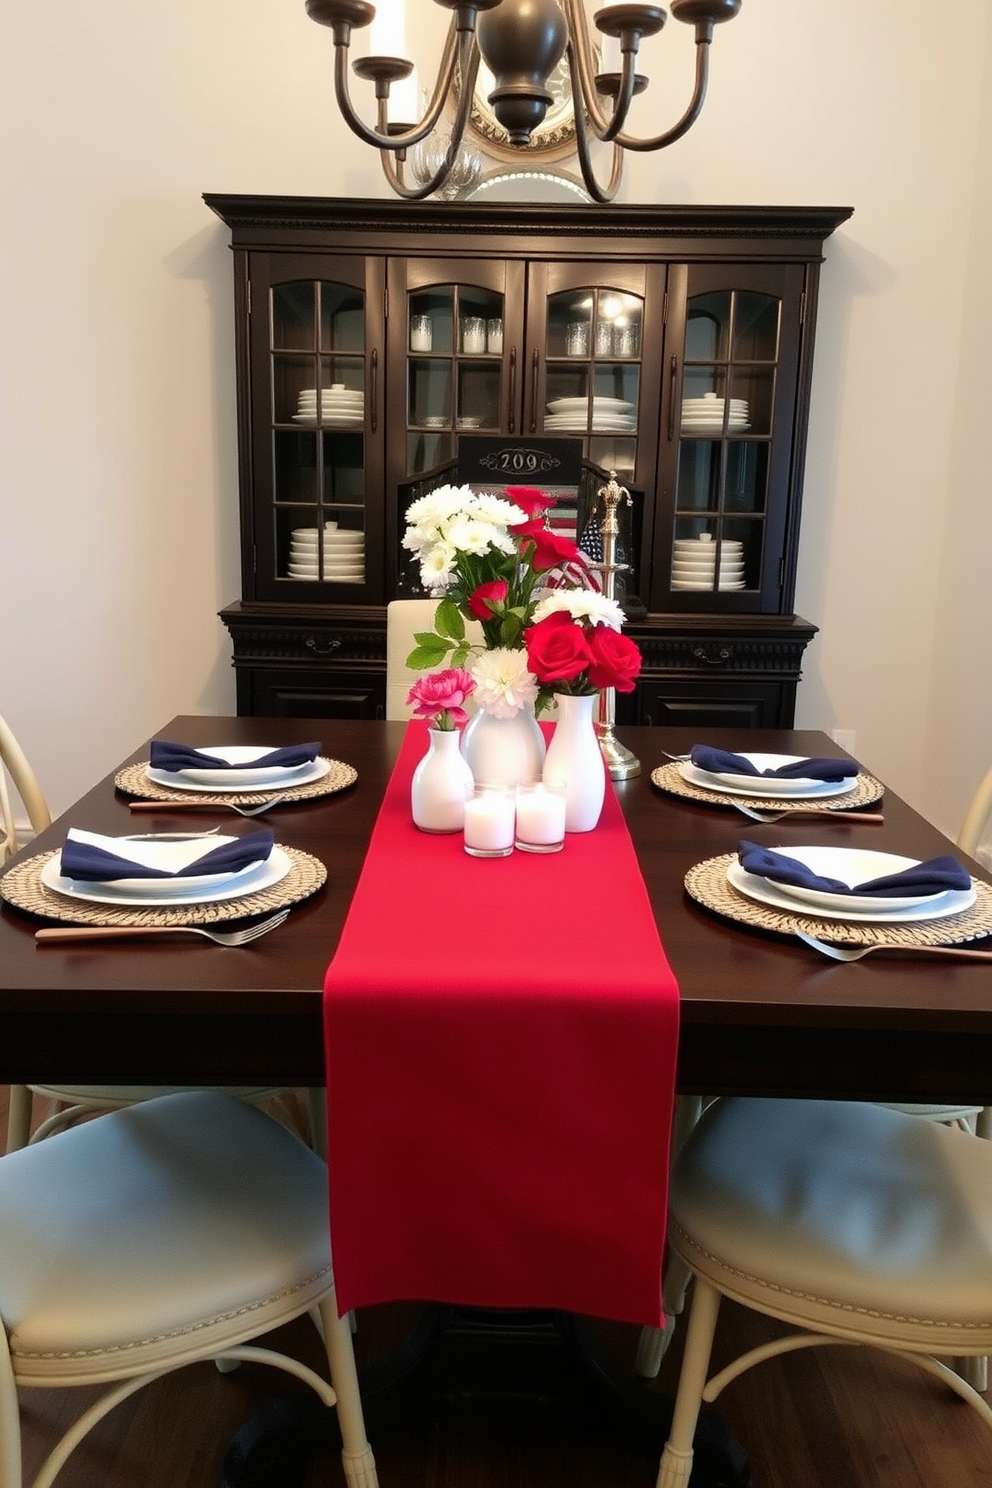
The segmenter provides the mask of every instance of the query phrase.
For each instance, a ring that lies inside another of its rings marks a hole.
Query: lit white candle
[[[467,853],[476,856],[503,856],[512,852],[514,839],[514,799],[510,791],[481,788],[464,803],[464,846]]]
[[[405,0],[376,0],[375,13],[369,27],[369,56],[406,57],[405,14]]]
[[[416,66],[408,77],[391,84],[388,102],[388,118],[390,123],[412,125],[418,122],[419,84]]]
[[[560,850],[564,843],[565,833],[566,803],[564,791],[537,782],[517,786],[515,845],[520,851],[547,852]]]

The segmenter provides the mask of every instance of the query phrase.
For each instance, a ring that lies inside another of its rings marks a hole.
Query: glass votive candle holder
[[[464,849],[469,855],[477,857],[504,857],[512,854],[514,843],[515,799],[511,788],[493,784],[479,783],[464,804]]]
[[[412,316],[410,324],[410,347],[413,352],[430,352],[432,348],[432,326],[431,317],[426,314]]]
[[[486,321],[481,317],[466,317],[461,321],[462,335],[462,352],[468,354],[483,354],[486,349]]]
[[[565,838],[566,803],[564,785],[545,784],[539,781],[517,783],[516,792],[515,829],[514,845],[518,850],[535,853],[554,853],[563,849]]]
[[[569,323],[566,329],[566,355],[571,356],[584,357],[588,355],[589,347],[589,323],[585,321],[574,321]]]
[[[487,322],[487,351],[491,354],[501,354],[503,349],[503,323],[502,318],[490,318]]]

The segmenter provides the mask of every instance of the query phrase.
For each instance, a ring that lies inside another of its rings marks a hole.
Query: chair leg
[[[960,1357],[953,1361],[953,1366],[956,1373],[969,1384],[980,1393],[985,1393],[988,1387],[988,1359],[983,1356]]]
[[[342,1459],[348,1488],[378,1488],[377,1472],[371,1448],[367,1439],[357,1376],[349,1317],[338,1317],[334,1294],[321,1300],[319,1307],[332,1384],[337,1398],[337,1412],[342,1441]]]
[[[688,1488],[693,1458],[693,1442],[709,1368],[709,1362],[721,1299],[720,1293],[708,1283],[697,1277],[686,1337],[685,1350],[670,1434],[662,1455],[656,1488]]]

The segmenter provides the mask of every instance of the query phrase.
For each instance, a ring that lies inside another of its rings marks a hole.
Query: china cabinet
[[[364,717],[383,712],[385,681],[385,604],[416,587],[401,542],[410,485],[456,460],[466,433],[505,440],[526,481],[529,438],[546,450],[549,439],[580,440],[582,456],[640,493],[625,589],[640,600],[629,611],[629,629],[644,651],[645,669],[636,694],[617,700],[620,721],[790,726],[803,653],[816,628],[792,613],[818,278],[825,238],[851,214],[848,208],[750,208],[448,203],[208,195],[204,199],[231,229],[234,264],[242,537],[242,595],[221,613],[233,639],[240,713]]]

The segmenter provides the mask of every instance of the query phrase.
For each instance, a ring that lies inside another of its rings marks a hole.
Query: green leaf
[[[465,632],[465,626],[463,617],[456,603],[449,598],[439,601],[434,620],[435,628],[439,635],[458,641],[464,640]]]
[[[449,648],[449,643],[444,641],[440,637],[424,636],[422,644],[418,644],[406,659],[406,666],[412,670],[430,670],[440,665],[444,660]]]

